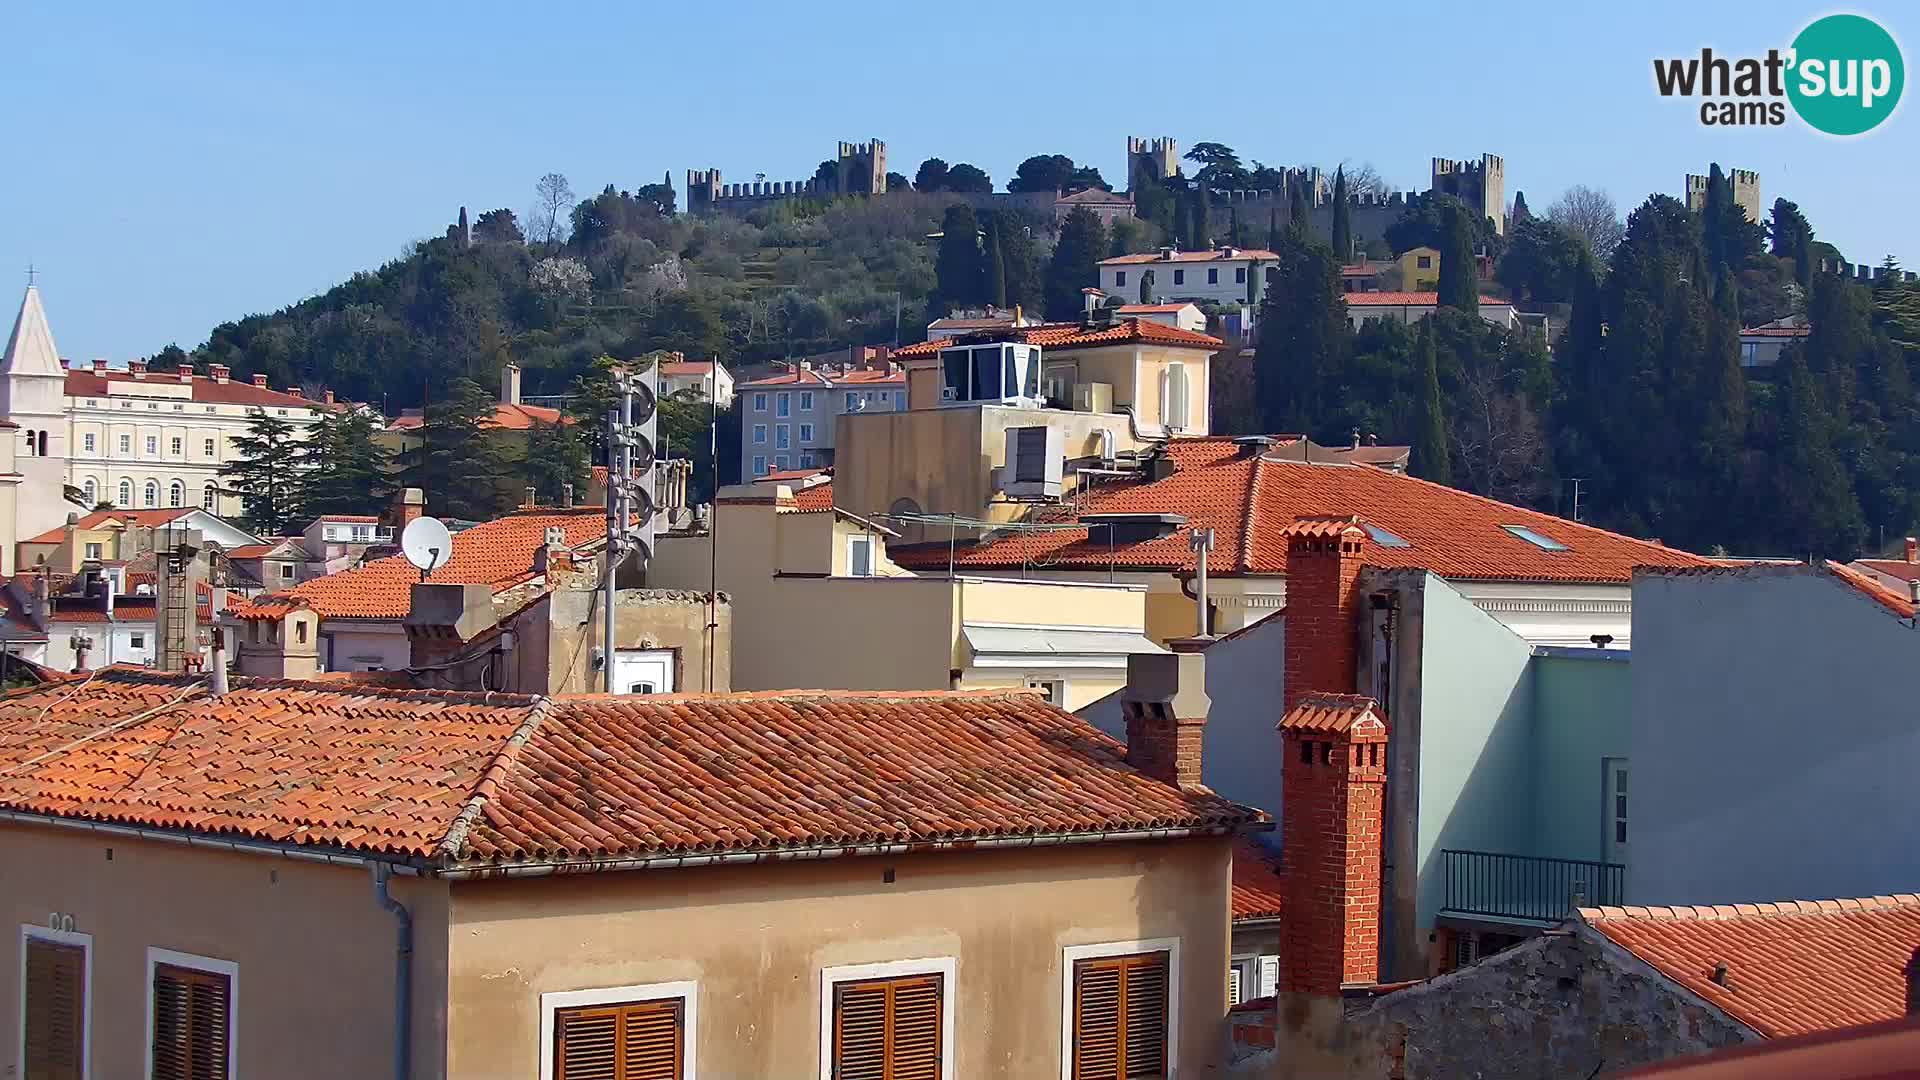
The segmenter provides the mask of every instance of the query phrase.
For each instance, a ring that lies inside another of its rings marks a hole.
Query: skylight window
[[[1502,525],[1503,529],[1513,535],[1545,551],[1556,552],[1568,550],[1567,546],[1526,527],[1517,525]]]
[[[1364,522],[1362,526],[1374,543],[1382,547],[1391,548],[1405,548],[1410,546],[1409,542],[1395,534],[1379,526]]]

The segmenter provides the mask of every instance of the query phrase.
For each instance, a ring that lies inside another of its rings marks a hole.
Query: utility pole
[[[1208,556],[1214,545],[1215,533],[1212,528],[1196,528],[1190,532],[1189,543],[1196,556],[1197,636],[1204,637],[1210,635],[1210,618],[1208,592]]]
[[[657,430],[656,404],[657,365],[637,374],[622,369],[613,372],[620,403],[607,413],[608,435],[607,535],[603,584],[602,687],[606,693],[616,693],[617,570],[631,556],[637,556],[643,569],[650,556],[654,538],[654,440]]]
[[[1581,486],[1584,478],[1568,478],[1573,490],[1571,519],[1576,522],[1580,522],[1580,506]]]

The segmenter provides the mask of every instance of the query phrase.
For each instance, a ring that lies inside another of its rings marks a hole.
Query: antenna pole
[[[706,655],[706,670],[705,691],[714,692],[715,652],[717,644],[717,513],[715,513],[719,483],[717,444],[717,379],[718,363],[717,356],[711,356],[709,376],[710,430],[710,466],[713,471],[714,492],[710,496],[708,519],[709,577],[708,610],[705,645]]]

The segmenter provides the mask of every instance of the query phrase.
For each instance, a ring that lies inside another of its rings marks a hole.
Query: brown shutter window
[[[26,941],[24,1019],[24,1080],[82,1080],[84,1057],[86,953],[84,947],[29,936]]]
[[[152,1080],[226,1080],[229,1076],[229,1050],[231,1039],[231,982],[227,975],[167,964],[155,964],[153,978]]]
[[[682,1080],[685,1044],[683,1000],[676,999],[559,1009],[555,1014],[555,1080]]]
[[[832,1075],[835,1080],[939,1080],[942,1074],[943,1008],[943,975],[922,975],[891,979],[869,980],[840,983],[834,986]]]
[[[1166,1077],[1168,1069],[1168,956],[1166,952],[1077,960],[1073,974],[1073,1077],[1077,1080],[1130,1080]]]

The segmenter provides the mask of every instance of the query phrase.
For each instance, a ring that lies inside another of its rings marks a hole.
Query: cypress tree
[[[1274,284],[1266,289],[1260,310],[1254,380],[1264,430],[1313,433],[1315,423],[1326,423],[1332,403],[1328,401],[1346,364],[1353,337],[1341,291],[1338,262],[1325,244],[1290,229],[1278,248]]]
[[[1059,320],[1078,319],[1081,313],[1081,288],[1098,285],[1097,261],[1105,247],[1105,235],[1101,222],[1087,207],[1075,207],[1063,223],[1045,276],[1045,301],[1048,317]]]
[[[1438,376],[1436,334],[1432,319],[1422,320],[1417,335],[1423,376],[1421,409],[1416,440],[1411,452],[1410,470],[1414,475],[1441,484],[1451,484],[1451,462],[1444,413],[1444,404]]]
[[[995,214],[987,218],[987,241],[984,256],[985,299],[988,304],[1003,309],[1008,307],[1008,294],[1005,256],[1001,239],[999,215]]]
[[[1332,245],[1335,255],[1345,265],[1353,260],[1353,248],[1347,186],[1343,166],[1337,169],[1333,192]]]
[[[1268,234],[1266,244],[1267,250],[1277,252],[1281,249],[1283,232],[1278,216],[1277,209],[1270,210]]]
[[[1438,303],[1443,306],[1451,306],[1470,314],[1478,315],[1478,290],[1469,211],[1456,201],[1450,199],[1444,208],[1445,224],[1438,288]]]
[[[936,256],[935,270],[938,294],[946,304],[964,307],[976,306],[982,302],[984,279],[979,240],[979,225],[972,207],[965,203],[955,203],[947,208],[943,217],[941,241]]]
[[[1138,294],[1138,302],[1143,305],[1153,303],[1152,287],[1155,273],[1151,270],[1146,270],[1141,273]]]
[[[1303,181],[1294,181],[1289,183],[1289,214],[1288,227],[1304,239],[1308,234],[1308,206],[1305,195]]]

